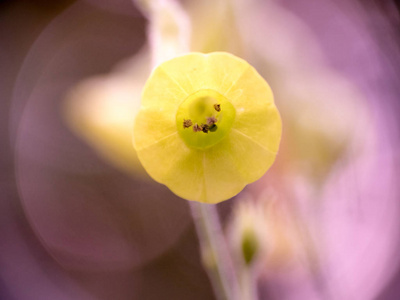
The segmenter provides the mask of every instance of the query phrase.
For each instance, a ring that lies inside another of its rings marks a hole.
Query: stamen
[[[193,123],[192,122],[190,119],[184,119],[183,124],[183,128],[186,128],[184,129],[191,127]]]
[[[198,125],[197,123],[193,125],[193,130],[194,132],[198,132],[203,131],[202,125]]]
[[[207,117],[207,125],[211,127],[212,126],[217,122],[217,118],[213,116],[211,117]]]
[[[206,124],[201,124],[202,130],[204,133],[208,133],[209,129],[209,126]]]
[[[221,111],[220,104],[214,104],[214,109],[218,112],[220,112]]]

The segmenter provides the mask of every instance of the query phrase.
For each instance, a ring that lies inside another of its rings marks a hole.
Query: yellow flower
[[[155,180],[166,185],[176,194],[185,199],[208,203],[216,203],[231,198],[242,190],[246,185],[260,178],[270,167],[275,159],[281,136],[281,120],[273,100],[272,92],[269,86],[256,71],[245,61],[230,54],[217,52],[209,54],[193,53],[178,57],[163,63],[155,69],[146,84],[142,96],[141,108],[135,120],[134,133],[134,143],[139,159],[150,176]]]

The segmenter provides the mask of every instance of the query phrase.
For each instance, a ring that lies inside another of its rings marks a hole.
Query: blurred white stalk
[[[190,202],[190,206],[200,243],[202,260],[210,278],[213,288],[218,299],[223,300],[232,300],[237,298],[238,292],[238,285],[234,268],[221,226],[217,210],[215,205],[203,204]],[[136,0],[134,1],[148,19],[149,20],[148,35],[151,51],[153,68],[154,67],[166,60],[190,51],[190,22],[189,18],[178,2],[173,0]]]
[[[240,300],[254,300],[258,299],[257,295],[257,291],[256,282],[253,270],[249,268],[245,267],[246,268],[241,269],[239,276],[240,276],[240,291],[241,293]]]
[[[189,17],[188,16],[177,1],[173,0],[134,0],[138,7],[150,22],[147,30],[147,34],[152,56],[152,63],[154,67],[166,60],[170,59],[176,56],[186,53],[190,51],[190,33],[191,29]]]
[[[228,300],[237,299],[238,292],[238,285],[236,280],[236,276],[233,264],[227,244],[222,229],[216,206],[211,204],[205,204],[194,202],[190,202],[191,209],[199,239],[203,263],[207,269],[215,292],[218,299],[223,300]],[[244,300],[251,299],[249,298],[239,298]]]

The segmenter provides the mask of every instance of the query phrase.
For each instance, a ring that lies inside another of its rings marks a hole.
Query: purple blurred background
[[[186,201],[175,196],[164,187],[144,180],[131,178],[103,162],[93,150],[74,135],[62,121],[60,107],[68,90],[86,77],[109,72],[115,64],[139,51],[146,41],[146,20],[129,0],[91,0],[81,1],[59,0],[11,0],[0,2],[0,119],[1,123],[0,182],[0,299],[214,299],[211,286],[200,262],[197,239]],[[297,1],[275,1],[305,22],[316,37],[331,67],[345,74],[362,89],[369,92],[367,99],[380,99],[379,109],[392,112],[392,117],[400,114],[400,61],[399,8],[394,1],[351,0]],[[397,271],[376,299],[400,299],[400,271]],[[397,154],[400,143],[398,117],[391,121],[390,132],[390,143]],[[225,202],[219,206],[224,217],[230,213],[232,202]],[[393,265],[397,265],[399,257],[393,252]],[[267,287],[262,294],[269,295]],[[394,178],[400,178],[398,171]]]

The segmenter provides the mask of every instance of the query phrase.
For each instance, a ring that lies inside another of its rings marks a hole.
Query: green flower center
[[[188,146],[198,149],[205,149],[215,145],[223,139],[230,130],[236,115],[235,109],[226,97],[213,90],[200,90],[188,96],[179,106],[176,116],[176,123],[178,131],[181,137]]]

